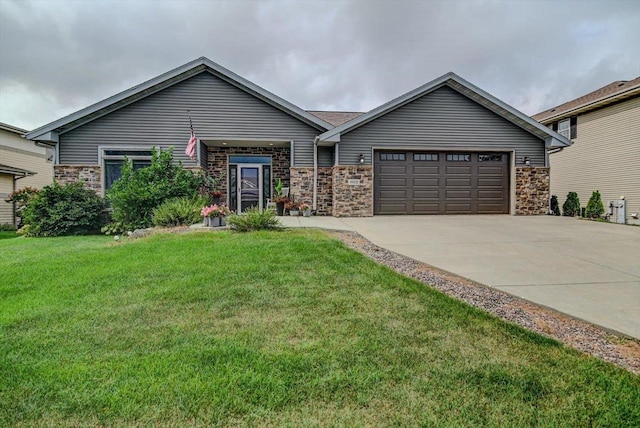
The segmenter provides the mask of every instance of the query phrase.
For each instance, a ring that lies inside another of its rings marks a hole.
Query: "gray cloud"
[[[24,1],[0,0],[0,121],[27,128],[36,127],[77,110],[203,55],[304,108],[365,111],[451,70],[530,115],[588,92],[613,81],[631,79],[640,75],[640,5],[634,1],[316,1],[297,2],[279,1]]]

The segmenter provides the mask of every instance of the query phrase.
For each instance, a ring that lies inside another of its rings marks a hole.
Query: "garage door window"
[[[413,160],[416,161],[438,161],[438,154],[434,154],[414,153],[413,156]]]
[[[447,161],[460,162],[470,162],[471,160],[471,155],[469,154],[447,154]]]
[[[405,153],[381,153],[380,156],[380,160],[385,161],[405,161]]]
[[[489,161],[494,162],[498,162],[502,161],[502,154],[479,154],[478,157],[478,161],[482,162]]]

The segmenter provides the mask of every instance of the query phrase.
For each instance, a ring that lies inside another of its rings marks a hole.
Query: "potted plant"
[[[290,212],[288,213],[292,216],[298,216],[299,214],[299,205],[295,202],[290,200],[286,203],[285,208]]]
[[[226,222],[225,220],[226,216],[230,214],[229,208],[224,204],[212,204],[214,205],[202,207],[201,214],[203,217],[205,226],[212,227],[216,227],[225,226]]]
[[[283,216],[284,212],[285,204],[289,202],[288,198],[284,195],[282,190],[283,188],[283,184],[280,178],[277,178],[274,189],[275,191],[275,195],[274,200],[276,204],[276,212],[278,216]]]
[[[211,176],[205,176],[205,180],[204,183],[200,189],[200,194],[209,198],[211,204],[219,204],[223,193],[217,189],[218,183],[224,176],[222,173],[217,179]]]
[[[306,203],[303,203],[299,205],[299,210],[302,211],[304,217],[310,217],[311,215],[311,207],[310,205]]]

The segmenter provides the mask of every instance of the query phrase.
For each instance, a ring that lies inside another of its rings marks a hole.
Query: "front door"
[[[262,211],[262,165],[244,165],[238,165],[239,175],[239,180],[237,180],[238,209],[238,213],[245,212],[248,208],[257,207]]]

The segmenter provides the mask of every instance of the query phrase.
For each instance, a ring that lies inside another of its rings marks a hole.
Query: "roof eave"
[[[626,99],[640,94],[640,85],[636,85],[625,90],[578,106],[573,108],[539,120],[540,123],[547,124],[563,118],[569,117],[577,114],[584,113],[606,106],[612,103]]]
[[[36,172],[31,171],[19,168],[9,166],[5,165],[0,165],[0,173],[2,173],[10,175],[24,177],[31,176],[36,174]]]
[[[28,132],[27,130],[20,128],[19,128],[15,126],[0,122],[0,130],[2,130],[14,133],[22,136]]]

